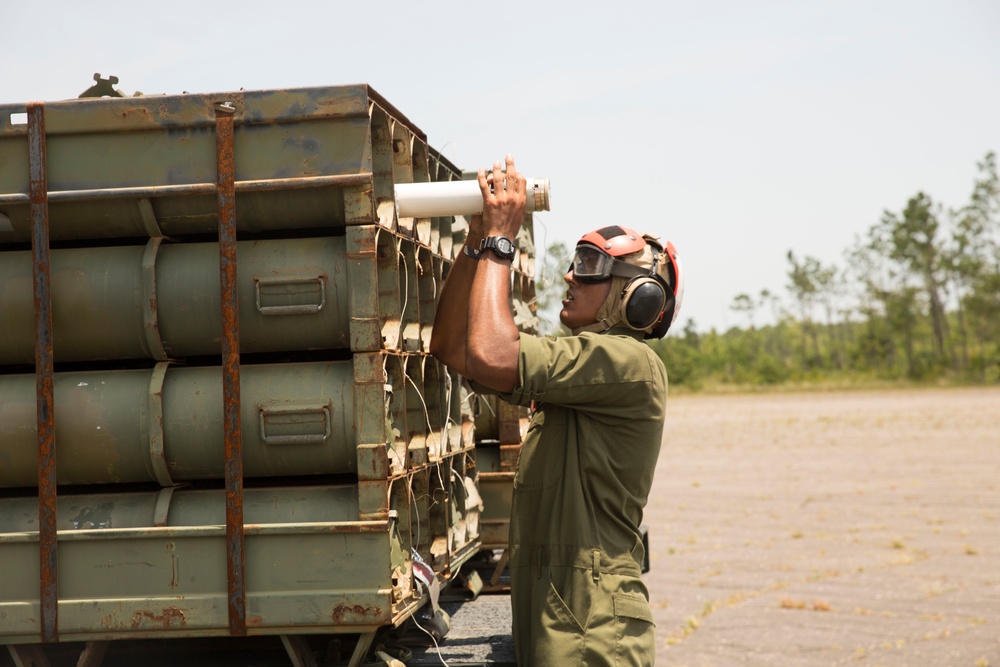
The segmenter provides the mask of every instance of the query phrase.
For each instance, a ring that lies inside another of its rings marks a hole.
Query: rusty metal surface
[[[506,445],[521,443],[521,414],[522,408],[499,399],[496,404],[499,440],[500,443]]]
[[[225,575],[218,560],[225,554],[225,527],[216,524],[182,527],[116,528],[59,531],[62,545],[68,554],[63,596],[60,602],[60,640],[65,641],[151,637],[228,636]],[[247,634],[278,634],[294,627],[296,633],[358,632],[392,623],[402,606],[417,600],[412,594],[394,605],[390,536],[387,523],[307,523],[256,524],[247,534],[248,566]],[[37,568],[33,535],[23,533],[0,536],[6,564],[18,570],[0,576],[5,585],[0,594],[0,610],[5,620],[0,626],[0,644],[38,642],[38,605],[25,600],[26,589],[33,589]]]
[[[480,516],[480,527],[483,549],[503,549],[508,547],[508,539],[510,516],[510,508],[512,500],[514,472],[480,472],[478,476],[479,490],[483,503],[484,509]]]
[[[223,330],[222,341],[225,462],[228,606],[229,626],[231,635],[246,635],[246,616],[245,563],[243,525],[243,482],[240,402],[239,330],[236,249],[235,177],[233,147],[234,111],[229,105],[216,105],[217,177],[217,192],[219,227],[221,301]]]
[[[45,116],[44,104],[39,103],[28,105],[29,165],[30,179],[29,190],[32,225],[33,277],[36,343],[35,348],[37,413],[40,565],[40,587],[42,639],[48,642],[58,641],[58,628],[56,504],[57,491],[54,404],[54,357],[53,353],[51,287],[50,283]]]
[[[512,445],[502,445],[499,447],[500,453],[500,471],[505,472],[511,472],[516,471],[521,449],[521,444],[516,444]],[[522,432],[527,432],[527,420],[522,420]]]
[[[162,128],[181,130],[191,127],[210,129],[214,124],[214,106],[220,102],[230,102],[239,123],[247,125],[267,125],[290,121],[350,118],[366,118],[372,101],[381,102],[381,98],[365,84],[354,85],[216,92],[199,94],[179,94],[92,100],[70,99],[45,103],[51,112],[50,134],[74,134],[103,132],[110,128],[120,131],[144,131]],[[0,125],[0,135],[16,136],[24,134],[23,125]],[[24,112],[24,103],[18,104],[0,104],[0,114]],[[399,113],[392,116],[409,124]],[[413,128],[419,136],[424,137],[423,133]]]

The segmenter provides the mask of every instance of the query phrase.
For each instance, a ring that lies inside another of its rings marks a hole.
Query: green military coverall
[[[654,631],[646,587],[639,577],[643,551],[639,529],[661,443],[668,382],[663,364],[643,341],[641,333],[620,327],[603,334],[586,333],[560,338],[520,335],[519,386],[502,398],[519,405],[535,404],[535,412],[524,440],[515,479],[510,534],[511,595],[515,651],[520,666],[579,665],[595,666],[652,665],[655,647]]]

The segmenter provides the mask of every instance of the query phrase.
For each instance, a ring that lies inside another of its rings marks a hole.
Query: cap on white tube
[[[483,204],[482,194],[477,180],[451,181],[396,184],[394,190],[398,217],[436,217],[477,214],[482,212]],[[548,179],[526,178],[526,212],[549,211],[550,207],[549,183]]]

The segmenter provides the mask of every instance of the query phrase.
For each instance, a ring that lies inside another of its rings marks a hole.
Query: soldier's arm
[[[509,303],[511,260],[502,259],[489,250],[477,263],[468,301],[469,312],[465,354],[466,376],[490,388],[509,393],[517,386],[520,337]],[[516,171],[512,156],[507,155],[505,175],[498,160],[494,165],[492,175],[492,192],[486,175],[481,169],[478,178],[484,199],[483,237],[504,236],[515,239],[523,219],[526,201],[525,178]]]
[[[430,353],[450,368],[462,375],[466,375],[466,342],[468,335],[468,318],[471,289],[478,263],[463,251],[459,253],[443,286],[436,311],[430,344]],[[482,216],[477,215],[472,217],[468,234],[464,245],[477,251],[483,238],[482,225]]]

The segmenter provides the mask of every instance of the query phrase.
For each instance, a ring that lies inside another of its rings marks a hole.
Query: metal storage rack
[[[116,639],[279,635],[295,664],[311,664],[303,634],[358,634],[350,665],[362,661],[377,630],[402,623],[429,599],[412,566],[416,553],[446,582],[480,549],[477,456],[472,413],[458,377],[427,354],[437,295],[465,235],[462,218],[398,218],[394,208],[393,184],[460,179],[463,173],[427,144],[425,135],[367,85],[284,90],[0,105],[0,362],[0,438],[5,460],[0,473],[0,558],[0,641],[25,656],[55,642],[86,641],[85,655],[100,655]],[[523,330],[533,330],[533,249],[528,215],[512,285],[513,304]]]

